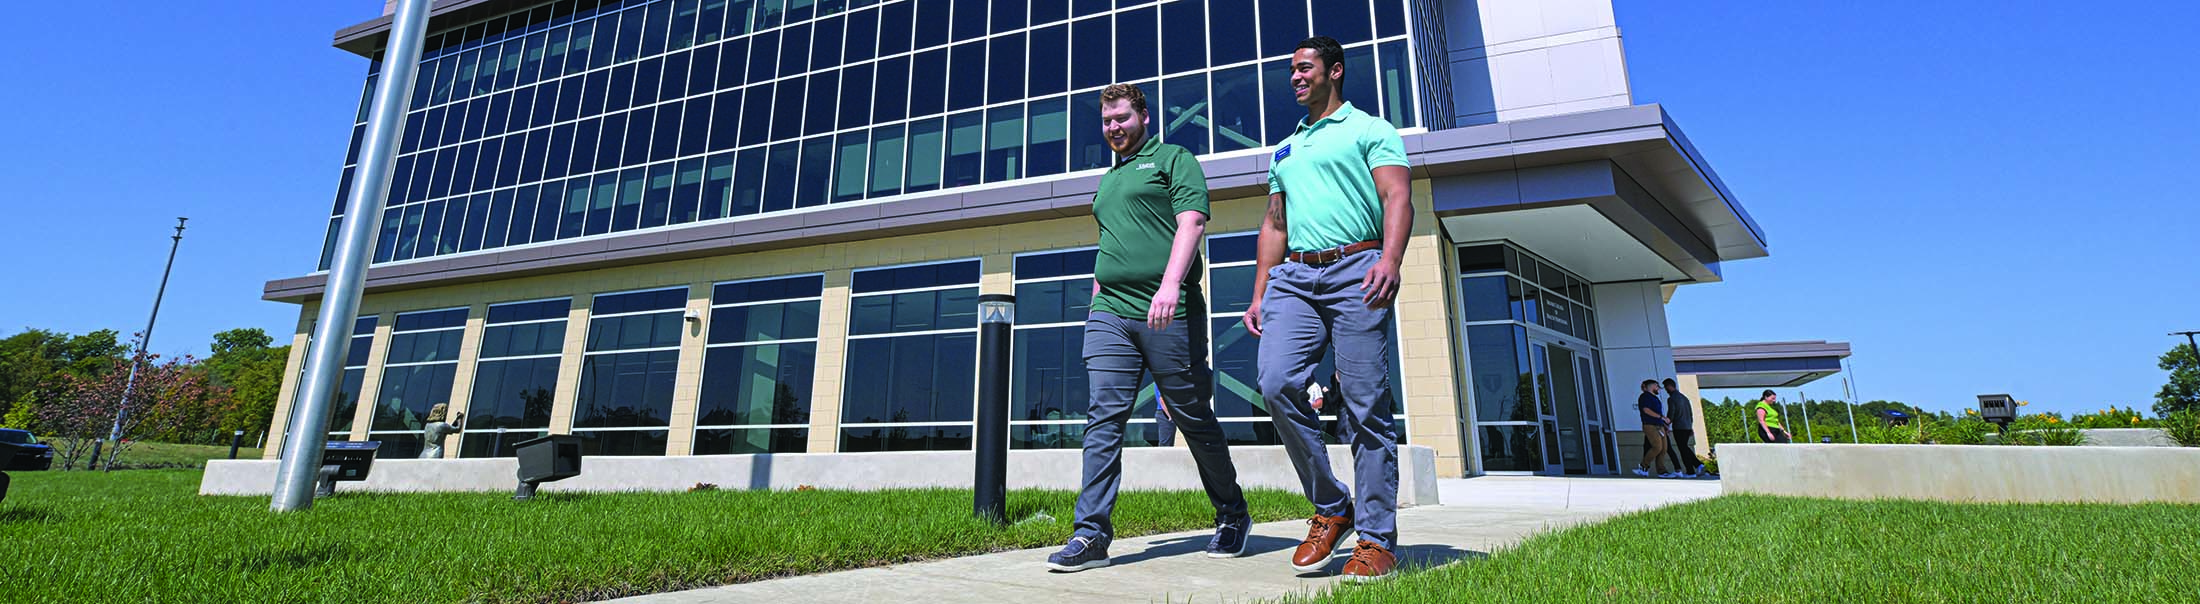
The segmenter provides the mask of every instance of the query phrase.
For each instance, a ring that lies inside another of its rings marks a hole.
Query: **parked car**
[[[8,471],[33,471],[50,469],[53,457],[52,447],[39,441],[32,433],[23,430],[9,429],[0,429],[0,443],[16,444],[17,454],[5,464]]]

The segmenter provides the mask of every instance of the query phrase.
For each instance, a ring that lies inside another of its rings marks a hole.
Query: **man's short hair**
[[[1317,55],[1323,62],[1322,68],[1326,71],[1332,66],[1340,66],[1344,64],[1344,53],[1339,43],[1333,38],[1326,36],[1314,36],[1299,43],[1295,49],[1312,49],[1317,51]],[[1341,75],[1336,80],[1341,81],[1345,78]]]
[[[1101,91],[1100,100],[1103,107],[1118,100],[1128,100],[1135,111],[1142,114],[1147,113],[1146,97],[1137,85],[1128,83],[1116,83],[1108,86]]]
[[[1657,379],[1645,379],[1640,383],[1640,388],[1647,388],[1658,384]]]
[[[1672,378],[1668,378],[1663,380],[1662,384],[1669,388],[1677,388],[1677,381]]]

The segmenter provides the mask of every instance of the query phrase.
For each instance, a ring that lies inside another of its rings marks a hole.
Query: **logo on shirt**
[[[1157,166],[1156,162],[1146,162],[1136,166],[1135,170],[1151,170],[1156,168]]]
[[[1281,161],[1289,156],[1291,152],[1291,145],[1286,144],[1277,150],[1274,154],[1272,159],[1272,163],[1280,162]]]

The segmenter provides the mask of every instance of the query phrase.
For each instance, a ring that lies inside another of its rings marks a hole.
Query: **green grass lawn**
[[[147,470],[109,473],[19,472],[0,512],[0,540],[11,554],[0,568],[0,602],[375,602],[564,601],[605,598],[933,558],[1058,544],[1068,536],[1072,493],[1016,490],[1008,499],[1011,519],[1051,516],[1000,529],[971,518],[969,491],[941,490],[576,494],[546,493],[533,502],[513,502],[508,494],[346,494],[319,502],[309,513],[269,514],[267,497],[202,497],[194,494],[201,472],[189,470]],[[1125,492],[1115,516],[1122,536],[1211,527],[1212,510],[1201,492]],[[1301,496],[1279,491],[1248,491],[1252,513],[1259,522],[1303,517],[1312,511]]]
[[[1817,604],[1840,602],[2120,602],[2200,602],[2200,505],[1969,505],[1917,502],[1854,502],[1750,496],[1729,496],[1629,515],[1607,522],[1540,535],[1490,556],[1404,575],[1376,584],[1344,586],[1316,597],[1287,599],[1299,603],[1494,602],[1787,602]]]

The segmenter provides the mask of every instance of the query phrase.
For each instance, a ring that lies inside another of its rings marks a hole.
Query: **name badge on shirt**
[[[1272,163],[1277,163],[1288,157],[1291,153],[1291,145],[1286,144],[1278,149],[1273,155]]]
[[[1157,166],[1157,162],[1146,162],[1136,166],[1135,170],[1154,170]]]

